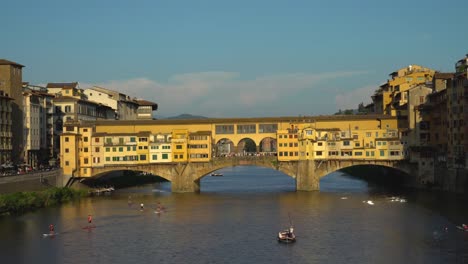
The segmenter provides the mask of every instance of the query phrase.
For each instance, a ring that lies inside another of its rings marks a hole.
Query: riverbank
[[[89,194],[86,190],[77,190],[64,187],[64,188],[53,187],[43,191],[35,192],[19,192],[8,194],[4,194],[0,195],[0,215],[20,214],[41,208],[53,206],[86,196]]]

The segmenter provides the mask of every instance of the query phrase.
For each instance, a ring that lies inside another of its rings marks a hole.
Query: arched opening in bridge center
[[[292,192],[296,192],[296,182],[294,178],[281,172],[281,171],[266,167],[249,165],[240,165],[242,166],[225,167],[214,172],[217,174],[210,174],[206,175],[200,179],[200,193],[271,193]]]
[[[237,154],[244,155],[251,155],[255,154],[259,152],[259,149],[254,140],[253,140],[249,138],[244,138],[240,140],[237,145]]]
[[[277,151],[277,141],[275,138],[269,137],[265,137],[267,138],[262,139],[259,145],[259,149],[260,153],[265,154],[267,154],[276,155]]]
[[[235,153],[235,148],[234,144],[231,140],[226,138],[221,138],[216,144],[213,151],[215,157],[225,157]]]
[[[157,175],[152,174],[147,172],[141,171],[119,170],[121,171],[113,171],[100,174],[90,178],[81,179],[80,183],[90,188],[98,188],[113,187],[116,189],[118,189],[142,185],[156,183],[165,183],[168,187],[169,191],[171,189],[170,182],[163,178]]]
[[[353,165],[328,174],[320,179],[320,190],[326,192],[368,192],[366,193],[382,192],[399,193],[403,191],[405,186],[410,182],[410,175],[398,169],[377,165]]]

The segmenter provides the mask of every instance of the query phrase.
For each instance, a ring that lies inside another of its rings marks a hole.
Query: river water
[[[394,193],[369,186],[364,182],[336,172],[321,179],[321,192],[295,192],[295,184],[293,179],[277,171],[256,167],[241,166],[220,170],[224,177],[204,177],[201,182],[201,193],[176,194],[170,192],[170,183],[155,184],[118,190],[113,195],[88,198],[54,208],[43,209],[20,216],[0,217],[0,263],[348,263],[468,263],[468,233],[455,228],[464,221],[468,222],[467,199],[453,196],[436,197],[432,194],[410,193]],[[289,226],[290,218],[296,230],[297,242],[293,244],[280,244],[276,239],[277,232]],[[50,223],[56,224],[56,237],[43,237]],[[85,229],[88,214],[93,214],[95,229]],[[154,209],[159,201],[166,209],[164,213],[156,214]],[[391,202],[390,196],[404,197],[407,202]],[[140,211],[140,203],[144,203],[144,210]],[[372,200],[373,205],[362,202]]]

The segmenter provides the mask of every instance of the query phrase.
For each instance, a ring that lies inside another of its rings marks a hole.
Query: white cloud
[[[278,105],[288,104],[294,109],[294,96],[305,90],[318,89],[320,84],[325,81],[364,74],[366,72],[350,71],[350,72],[306,73],[283,74],[262,76],[247,80],[240,79],[240,73],[230,72],[203,72],[172,75],[166,83],[145,78],[138,78],[126,80],[113,80],[101,83],[91,84],[80,83],[81,88],[86,88],[95,85],[122,92],[128,95],[159,103],[158,115],[174,115],[184,113],[198,114],[215,117],[238,116],[236,112],[249,110],[252,116],[263,116],[265,112],[274,110]],[[259,110],[260,106],[264,109]]]
[[[359,103],[363,102],[365,104],[371,101],[371,95],[373,94],[377,87],[375,86],[370,85],[368,86],[363,87],[353,90],[338,94],[335,96],[335,100],[337,108],[338,109],[355,109],[357,108]]]

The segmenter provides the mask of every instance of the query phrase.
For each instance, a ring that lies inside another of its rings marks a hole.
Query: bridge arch
[[[398,169],[412,176],[411,171],[397,160],[311,160],[289,161],[278,161],[277,156],[263,155],[253,155],[251,156],[215,157],[209,162],[175,163],[162,163],[134,165],[119,165],[90,168],[92,176],[114,171],[126,170],[147,172],[167,180],[171,182],[171,187],[174,192],[196,192],[200,190],[200,179],[219,169],[242,165],[251,165],[278,170],[296,180],[296,189],[300,191],[308,191],[319,190],[319,183],[321,178],[332,172],[360,165],[367,165],[380,166]]]
[[[249,137],[245,137],[241,139],[240,139],[237,144],[237,153],[253,153],[258,152],[258,146],[257,142],[253,139]]]
[[[277,139],[272,137],[265,137],[260,141],[259,146],[259,152],[270,153],[276,153],[277,151]]]
[[[338,170],[356,178],[358,178],[370,183],[375,183],[380,185],[389,186],[398,186],[403,185],[408,182],[411,178],[410,172],[403,168],[396,166],[390,166],[387,164],[359,164],[355,165],[344,167]]]

